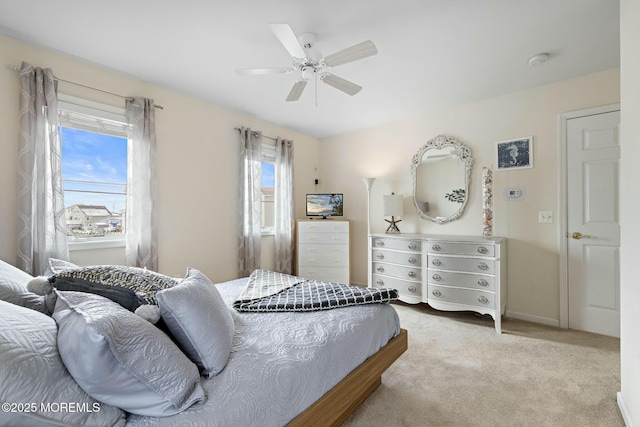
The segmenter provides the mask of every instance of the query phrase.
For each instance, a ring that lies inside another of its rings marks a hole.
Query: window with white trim
[[[124,243],[126,227],[125,223],[127,170],[128,165],[127,122],[124,109],[114,107],[60,94],[58,103],[59,133],[61,144],[62,170],[68,243],[91,241],[111,242],[118,241]]]

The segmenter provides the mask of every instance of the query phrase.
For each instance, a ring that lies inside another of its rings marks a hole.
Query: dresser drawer
[[[392,264],[386,264],[377,262],[373,262],[373,273],[378,274],[383,274],[387,276],[395,277],[399,279],[412,280],[422,280],[422,276],[420,268],[403,267],[398,265]]]
[[[480,307],[485,307],[489,309],[495,309],[495,302],[494,293],[473,290],[447,287],[428,284],[428,293],[427,297],[431,300]]]
[[[462,258],[432,255],[428,255],[428,268],[431,269],[456,271],[476,273],[493,274],[495,273],[495,261],[493,260],[469,258]]]
[[[344,244],[299,244],[298,247],[298,256],[306,255],[325,254],[338,255],[348,257],[349,251],[349,246]]]
[[[349,243],[349,233],[327,233],[316,232],[312,233],[298,233],[298,242],[300,245],[309,243],[316,244],[345,244],[345,245]]]
[[[392,288],[398,290],[399,293],[409,295],[420,297],[422,293],[421,290],[421,283],[402,280],[395,278],[383,276],[376,274],[372,274],[372,286],[379,288]]]
[[[494,291],[495,287],[495,280],[494,276],[485,276],[472,274],[441,271],[441,270],[428,269],[427,274],[428,283],[460,287],[477,289],[489,291]]]
[[[475,243],[441,242],[435,242],[430,242],[426,244],[428,253],[441,254],[448,254],[465,255],[495,257],[495,248],[494,244]]]
[[[421,240],[406,240],[402,239],[382,238],[373,238],[372,247],[375,248],[381,248],[390,249],[411,251],[419,253],[421,250]]]
[[[373,262],[372,267],[372,272],[376,274],[381,274],[407,280],[412,280],[421,281],[421,269],[417,268],[405,267],[392,264]]]
[[[299,233],[329,233],[333,232],[346,233],[349,231],[349,223],[346,221],[336,221],[328,220],[324,221],[318,220],[313,221],[302,221],[298,222],[298,229]]]
[[[299,267],[306,266],[317,266],[340,267],[349,267],[349,258],[341,254],[334,255],[328,254],[300,254],[298,257],[298,263]]]
[[[397,264],[403,265],[411,267],[421,267],[421,258],[420,254],[416,253],[397,252],[374,249],[372,252],[373,254],[373,261],[387,262]]]
[[[349,267],[328,267],[324,266],[320,267],[306,266],[300,266],[299,264],[297,275],[304,278],[322,281],[345,284],[349,284]]]

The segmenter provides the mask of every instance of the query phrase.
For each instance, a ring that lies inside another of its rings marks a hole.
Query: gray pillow
[[[154,326],[116,303],[104,297],[88,293],[55,291],[58,296],[53,316],[59,327],[58,338],[58,349],[65,366],[76,381],[89,395],[107,404],[121,408],[128,412],[148,416],[166,416],[176,414],[199,402],[204,402],[205,398],[197,368],[164,333]]]
[[[28,291],[26,287],[28,283],[34,277],[27,273],[5,262],[0,260],[0,300],[5,301],[43,313],[50,314],[45,305],[45,301],[44,297]]]
[[[234,322],[228,307],[224,302],[219,292],[207,277],[199,271],[194,269],[188,269],[186,278],[175,287],[158,292],[156,296],[162,318],[171,334],[185,353],[198,367],[203,375],[207,377],[214,376],[224,369],[231,350],[235,328]]]
[[[56,342],[58,329],[55,322],[50,316],[0,300],[0,403],[22,405],[29,404],[28,408],[16,406],[16,412],[6,411],[0,412],[0,425],[45,425],[49,424],[75,426],[125,426],[125,415],[122,410],[99,402],[90,397],[74,380],[66,369],[59,355]],[[61,410],[59,405],[73,403],[73,409]]]
[[[141,305],[152,304],[157,305],[155,294],[160,290],[168,288],[177,284],[177,280],[161,274],[142,268],[117,265],[100,265],[80,267],[64,264],[59,264],[59,259],[57,264],[50,261],[50,266],[55,274],[52,277],[52,285],[57,289],[63,291],[74,291],[91,293],[103,296],[118,303],[129,310],[134,311]]]

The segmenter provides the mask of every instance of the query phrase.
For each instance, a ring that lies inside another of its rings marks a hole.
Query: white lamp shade
[[[392,194],[390,195],[383,195],[383,216],[403,216],[403,195],[398,195]]]
[[[363,181],[365,186],[367,190],[370,190],[373,184],[376,179],[377,178],[363,178]]]

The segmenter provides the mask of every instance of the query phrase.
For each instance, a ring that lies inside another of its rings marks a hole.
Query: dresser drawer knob
[[[380,259],[381,260],[385,258],[384,255],[385,254],[379,253],[376,255],[377,259]]]
[[[436,281],[441,281],[442,279],[442,277],[438,274],[434,274],[432,277],[433,280]]]
[[[415,278],[417,275],[415,271],[410,271],[409,270],[408,275],[410,278]]]
[[[415,242],[410,242],[412,243],[409,243],[408,247],[410,250],[414,250],[418,247],[417,246]]]
[[[433,265],[437,266],[441,266],[442,264],[442,262],[438,259],[434,259],[432,262]]]
[[[440,297],[442,295],[440,291],[439,290],[436,290],[432,291],[432,294],[437,297]]]
[[[381,247],[385,246],[385,245],[384,241],[380,240],[377,240],[376,242],[376,246]]]
[[[416,264],[417,260],[415,257],[410,257],[408,260],[409,263],[412,264]]]
[[[432,250],[436,251],[440,251],[441,249],[441,247],[439,245],[435,244],[433,245],[432,246]]]
[[[479,263],[478,266],[479,269],[485,271],[489,269],[489,266],[485,263]]]
[[[415,286],[410,286],[408,289],[409,292],[411,292],[415,293],[417,289]]]
[[[384,285],[384,281],[381,279],[377,279],[376,283],[378,286],[382,286]]]
[[[382,272],[386,271],[385,270],[383,266],[377,266],[376,269],[377,271],[382,273]]]
[[[478,247],[477,251],[481,254],[486,254],[490,251],[486,248],[487,247],[482,246]]]
[[[483,287],[487,287],[489,284],[487,280],[483,279],[479,279],[477,283],[479,283],[477,284]]]
[[[483,303],[481,304],[486,304],[490,301],[484,296],[480,296],[479,298],[478,296],[478,302]]]

